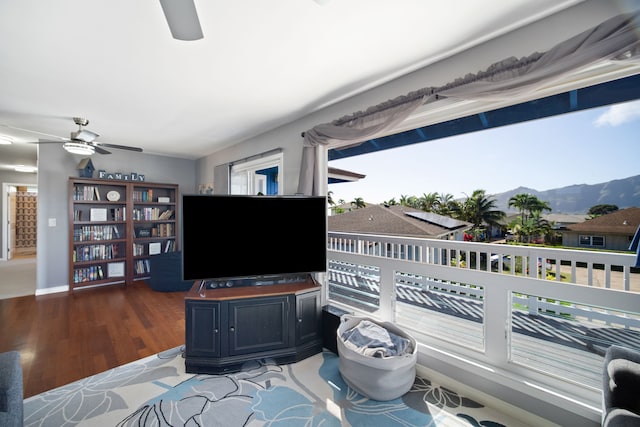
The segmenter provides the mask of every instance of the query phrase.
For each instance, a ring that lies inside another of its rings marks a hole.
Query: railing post
[[[623,289],[626,291],[630,291],[630,267],[624,266],[623,269]]]
[[[529,314],[536,315],[538,314],[539,304],[538,298],[539,297],[535,296],[528,295],[528,308]]]
[[[380,316],[383,321],[395,322],[395,311],[396,313],[395,305],[396,301],[395,284],[395,271],[390,268],[381,268],[380,269],[379,300],[380,298],[379,310]]]

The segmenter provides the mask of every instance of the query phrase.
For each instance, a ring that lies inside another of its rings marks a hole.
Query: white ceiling
[[[197,41],[177,41],[171,36],[158,0],[1,0],[0,5],[0,124],[67,138],[77,128],[71,118],[78,116],[91,120],[87,128],[102,135],[97,142],[138,146],[148,153],[195,159],[292,121],[300,117],[580,2],[580,0],[395,0],[237,0],[195,1],[205,38]],[[35,141],[43,135],[18,131],[0,126],[0,135],[10,135],[18,142]],[[0,145],[0,168],[11,166],[10,148]]]

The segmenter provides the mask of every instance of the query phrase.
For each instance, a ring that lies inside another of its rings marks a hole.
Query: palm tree
[[[479,189],[474,191],[470,197],[467,197],[466,201],[462,203],[462,206],[460,219],[473,223],[476,230],[482,228],[486,225],[491,226],[499,226],[501,221],[505,218],[506,214],[502,211],[496,209],[496,199],[491,196],[487,196],[485,190]],[[487,238],[485,233],[485,240]]]
[[[455,200],[453,195],[449,193],[439,193],[437,197],[437,213],[444,216],[458,216],[460,213],[462,208],[460,203]]]
[[[404,206],[412,207],[418,209],[419,209],[420,204],[419,199],[415,196],[411,196],[401,195],[400,204]]]
[[[351,206],[352,206],[356,209],[367,207],[365,202],[361,197],[357,197],[351,202]]]
[[[540,214],[544,211],[550,211],[552,210],[547,201],[541,201],[537,196],[526,193],[520,193],[511,197],[508,202],[508,207],[516,207],[520,213],[521,224],[523,224],[529,220],[530,216],[536,213]]]
[[[431,212],[435,210],[438,205],[438,194],[434,192],[430,193],[424,193],[422,197],[418,200],[419,208],[427,212]]]
[[[513,207],[517,208],[520,213],[521,224],[524,224],[527,218],[526,214],[529,210],[529,206],[532,202],[532,199],[536,196],[526,193],[520,193],[511,197],[508,202],[508,207]]]

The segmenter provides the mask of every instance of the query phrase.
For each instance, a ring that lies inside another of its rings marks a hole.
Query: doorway
[[[36,288],[37,209],[37,184],[3,183],[2,190],[2,226],[0,230],[1,239],[0,266],[0,299],[17,297],[35,294]]]
[[[1,230],[2,236],[2,253],[1,259],[8,260],[16,258],[35,257],[37,245],[37,207],[38,197],[37,186],[33,184],[3,183],[3,206],[2,219],[3,229]]]

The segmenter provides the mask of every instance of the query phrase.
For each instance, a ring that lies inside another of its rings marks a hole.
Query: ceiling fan
[[[202,39],[203,35],[196,9],[195,7],[194,0],[159,0],[172,35],[177,40],[189,41]]]
[[[30,142],[35,144],[48,143],[62,143],[64,149],[73,154],[87,155],[91,155],[96,152],[100,154],[111,154],[111,152],[102,147],[121,149],[138,152],[143,152],[141,148],[137,147],[103,143],[95,141],[100,135],[84,128],[89,122],[89,120],[81,117],[74,117],[73,120],[76,125],[78,125],[78,130],[70,133],[70,138],[66,138],[26,129],[23,129],[5,125],[6,127],[18,130],[53,137],[57,140],[47,139],[40,139],[36,142]]]

